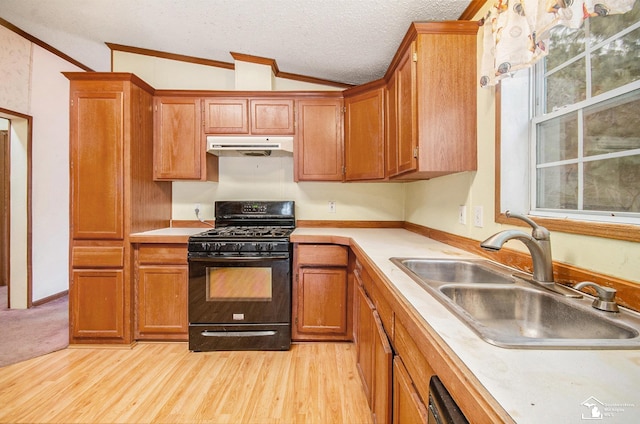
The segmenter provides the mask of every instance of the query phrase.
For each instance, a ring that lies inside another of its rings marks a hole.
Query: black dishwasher
[[[445,387],[437,376],[432,376],[430,381],[429,388],[428,417],[428,424],[467,424],[469,423]]]

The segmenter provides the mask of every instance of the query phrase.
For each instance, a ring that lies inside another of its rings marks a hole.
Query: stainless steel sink
[[[452,312],[484,340],[497,346],[509,348],[554,349],[640,349],[640,315],[623,307],[619,313],[602,312],[591,307],[593,298],[585,294],[581,299],[567,297],[531,284],[526,280],[532,278],[527,274],[483,259],[461,260],[411,258],[390,258],[393,262]]]
[[[485,283],[492,283],[511,284],[515,282],[514,278],[509,273],[513,271],[509,268],[503,267],[489,261],[469,259],[465,260],[433,259],[391,258],[391,261],[395,263],[404,270],[408,270],[413,274],[429,282]]]

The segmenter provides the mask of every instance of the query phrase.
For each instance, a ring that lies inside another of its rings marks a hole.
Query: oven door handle
[[[285,260],[289,259],[289,255],[283,255],[281,256],[273,256],[251,257],[236,256],[218,257],[189,257],[188,260],[191,261],[203,262],[214,263],[225,263],[243,261],[254,261],[277,260]]]
[[[251,331],[215,331],[205,330],[201,332],[201,336],[210,337],[261,337],[272,336],[276,334],[277,332],[273,330]]]

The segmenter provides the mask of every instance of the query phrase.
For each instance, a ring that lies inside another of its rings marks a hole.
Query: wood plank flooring
[[[371,417],[355,364],[355,346],[350,343],[310,343],[294,344],[289,352],[190,352],[186,343],[140,343],[132,349],[94,348],[70,348],[0,369],[0,423],[289,423],[372,423]]]

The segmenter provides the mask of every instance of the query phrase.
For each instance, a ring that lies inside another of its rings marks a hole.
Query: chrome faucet
[[[555,283],[554,281],[550,239],[550,233],[546,228],[539,225],[529,218],[525,216],[505,211],[506,216],[522,220],[528,224],[533,228],[531,236],[519,230],[506,230],[495,234],[484,241],[480,245],[483,249],[491,251],[499,251],[508,240],[516,239],[524,243],[529,250],[533,263],[533,283],[565,296],[578,298],[582,297],[580,294]]]

